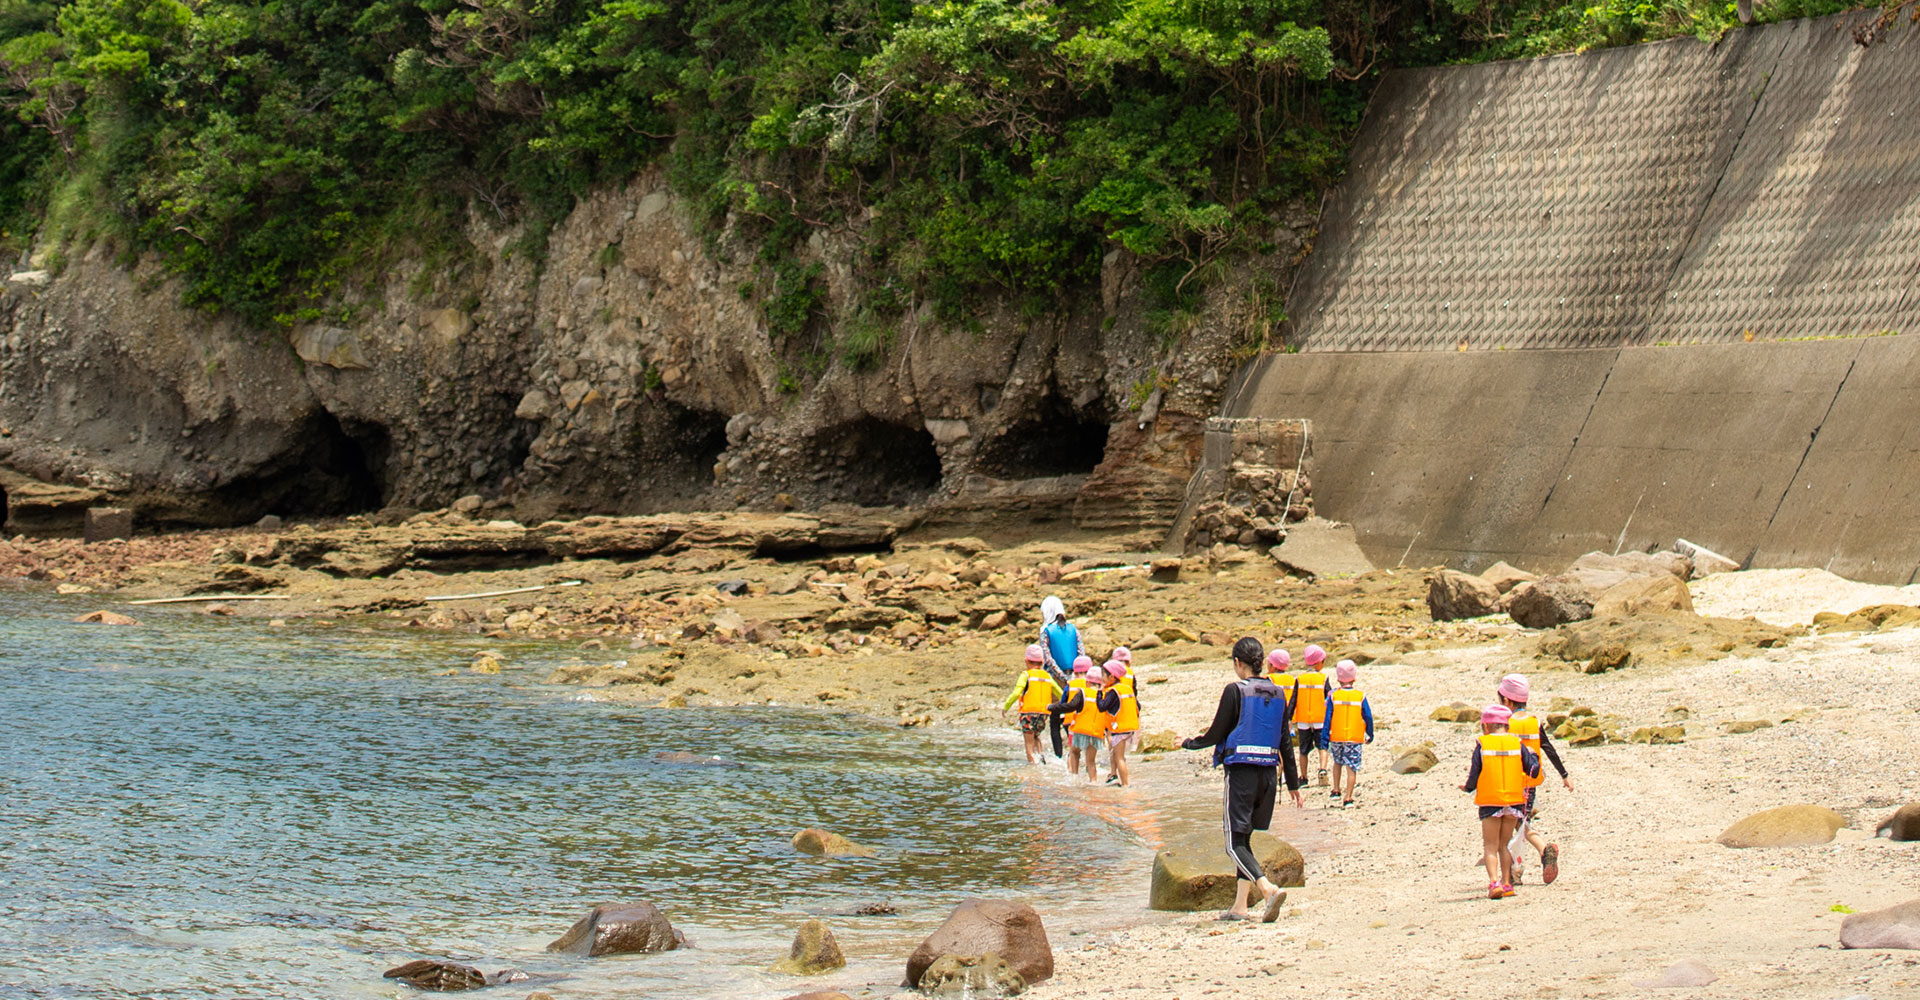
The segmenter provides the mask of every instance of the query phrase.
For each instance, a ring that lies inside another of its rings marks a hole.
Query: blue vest
[[[1223,746],[1224,754],[1221,763],[1276,767],[1280,762],[1280,746],[1290,711],[1284,692],[1263,677],[1240,682],[1241,702],[1239,720]]]
[[[1043,629],[1043,640],[1047,645],[1055,665],[1063,672],[1071,672],[1074,662],[1080,651],[1080,643],[1077,629],[1071,622],[1060,624],[1048,624]]]

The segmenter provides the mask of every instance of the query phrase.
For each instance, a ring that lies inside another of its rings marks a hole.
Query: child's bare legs
[[[1079,747],[1075,746],[1070,746],[1067,750],[1067,761],[1070,775],[1078,776],[1080,769],[1081,751]]]
[[[1097,783],[1099,772],[1097,750],[1097,746],[1087,746],[1083,752],[1083,762],[1088,783]]]
[[[1357,771],[1351,768],[1345,768],[1345,784],[1343,798],[1348,801],[1353,800],[1357,781]]]
[[[1343,766],[1336,761],[1332,766],[1331,770],[1332,778],[1332,790],[1337,792],[1342,789],[1342,777],[1346,770]]]
[[[1040,744],[1039,734],[1034,732],[1023,732],[1023,738],[1026,760],[1029,765],[1034,764]]]
[[[1498,880],[1505,884],[1512,885],[1513,877],[1514,857],[1507,847],[1517,829],[1520,821],[1512,816],[1497,817],[1500,826],[1498,840],[1500,847],[1500,865],[1503,876]]]
[[[1123,788],[1130,784],[1130,769],[1126,760],[1127,744],[1124,740],[1111,746],[1110,751],[1110,773],[1119,775],[1119,783]]]
[[[1482,820],[1483,844],[1483,858],[1490,884],[1501,884],[1503,868],[1510,874],[1511,855],[1506,852],[1506,840],[1511,831],[1502,832],[1508,817],[1490,817]]]

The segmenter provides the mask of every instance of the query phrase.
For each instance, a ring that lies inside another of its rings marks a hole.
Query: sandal
[[[1280,909],[1287,899],[1287,894],[1283,889],[1275,893],[1273,897],[1267,900],[1261,919],[1261,923],[1272,923],[1276,921],[1279,915]]]
[[[1559,849],[1556,843],[1551,843],[1542,851],[1542,879],[1544,884],[1551,884],[1557,879],[1559,867],[1558,863]]]

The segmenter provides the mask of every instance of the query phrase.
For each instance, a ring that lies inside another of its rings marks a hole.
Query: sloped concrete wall
[[[1818,566],[1863,581],[1907,583],[1920,576],[1920,337],[1897,336],[1806,342],[1523,351],[1488,354],[1428,352],[1274,355],[1256,363],[1232,408],[1235,416],[1287,414],[1312,421],[1312,478],[1316,507],[1327,517],[1354,522],[1363,548],[1379,566],[1445,564],[1474,571],[1502,559],[1534,571],[1556,571],[1580,553],[1665,547],[1681,536],[1755,566]]]
[[[1853,29],[1869,14],[1852,14],[1733,32],[1713,47],[1691,39],[1531,61],[1399,72],[1382,82],[1356,144],[1349,176],[1328,198],[1316,251],[1299,273],[1290,304],[1290,342],[1306,352],[1612,346],[1858,335],[1920,327],[1920,79],[1920,29],[1901,21],[1873,46],[1856,44]]]
[[[1863,580],[1907,583],[1920,571],[1920,99],[1920,29],[1901,22],[1869,47],[1854,41],[1861,14],[1736,31],[1715,47],[1689,40],[1536,61],[1396,73],[1383,82],[1356,145],[1350,176],[1328,199],[1320,240],[1289,301],[1295,354],[1269,356],[1244,369],[1223,414],[1312,420],[1315,504],[1325,516],[1352,522],[1375,563],[1481,568],[1500,558],[1532,570],[1556,570],[1583,551],[1646,548],[1684,537],[1757,566],[1816,565]]]

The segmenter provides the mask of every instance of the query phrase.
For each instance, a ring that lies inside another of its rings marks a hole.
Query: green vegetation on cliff
[[[1602,0],[1590,7],[1550,0],[1455,0],[1435,6],[1359,0],[694,0],[197,0],[0,0],[0,196],[0,249],[15,257],[32,238],[51,248],[106,240],[123,252],[154,252],[184,279],[188,301],[264,323],[314,317],[351,273],[376,270],[392,248],[431,251],[473,210],[529,224],[522,252],[538,253],[547,230],[582,192],[656,164],[717,221],[732,213],[761,251],[755,294],[777,332],[799,334],[819,308],[818,276],[788,252],[817,227],[853,224],[862,235],[863,316],[850,328],[874,331],[915,300],[930,300],[957,319],[978,290],[1007,292],[1039,309],[1096,274],[1100,255],[1119,245],[1155,263],[1161,293],[1184,297],[1224,253],[1258,247],[1269,207],[1331,181],[1373,75],[1395,65],[1518,55],[1692,33],[1710,37],[1733,25],[1732,5],[1711,0]],[[1774,17],[1834,9],[1833,0],[1786,0],[1762,10]]]

